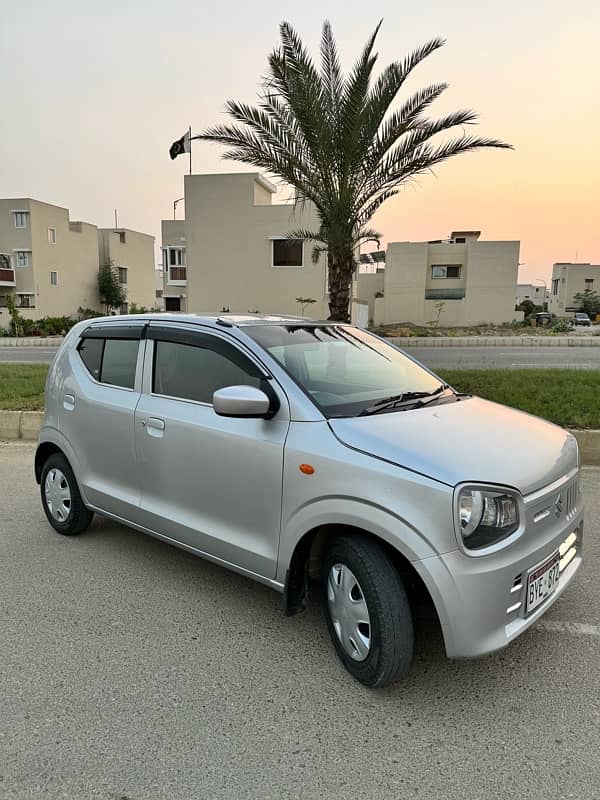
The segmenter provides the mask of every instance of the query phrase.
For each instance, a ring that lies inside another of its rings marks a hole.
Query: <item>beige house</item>
[[[547,290],[545,285],[527,284],[518,284],[516,293],[515,304],[520,305],[523,301],[528,300],[539,306],[543,307],[547,300]]]
[[[98,235],[96,226],[83,222],[70,220],[68,209],[26,198],[0,200],[0,252],[5,256],[3,263],[5,267],[0,279],[0,325],[7,328],[9,319],[6,304],[6,295],[14,293],[17,306],[25,317],[36,319],[46,316],[75,315],[79,307],[97,308]]]
[[[186,220],[162,220],[161,225],[163,277],[163,289],[162,294],[164,311],[187,311],[187,265],[186,242]]]
[[[68,209],[28,198],[0,199],[0,326],[8,327],[7,295],[13,295],[21,315],[32,320],[47,316],[77,316],[79,307],[103,311],[98,294],[97,277],[99,265],[107,255],[111,256],[117,266],[127,271],[120,273],[127,285],[127,300],[141,305],[154,306],[154,264],[153,237],[124,229],[100,230],[94,225],[70,219]]]
[[[126,292],[126,299],[121,308],[121,313],[127,313],[131,303],[149,308],[155,307],[156,295],[155,290],[154,237],[150,235],[124,228],[98,229],[98,256],[100,265],[106,263],[110,259],[118,272],[119,280]]]
[[[383,297],[374,301],[374,324],[392,324],[406,321],[421,325],[439,320],[441,326],[508,323],[523,318],[522,312],[515,312],[515,302],[520,242],[516,241],[480,241],[480,231],[454,231],[447,240],[423,242],[393,242],[388,244],[385,262]],[[368,301],[369,297],[362,294],[364,279],[359,273],[358,286],[359,300]]]
[[[312,244],[306,241],[286,239],[286,234],[298,228],[317,230],[318,224],[314,208],[309,204],[297,208],[292,204],[273,204],[276,187],[257,173],[185,175],[185,220],[163,220],[162,227],[165,311],[219,311],[224,308],[239,313],[259,311],[265,313],[300,314],[302,309],[296,298],[312,298],[316,302],[305,307],[304,314],[316,317],[328,317],[326,286],[326,260],[323,254],[315,265],[311,260]]]
[[[577,294],[590,290],[600,292],[600,265],[587,263],[576,263],[560,262],[553,265],[552,281],[548,302],[548,310],[558,316],[567,316],[580,309],[573,297]]]

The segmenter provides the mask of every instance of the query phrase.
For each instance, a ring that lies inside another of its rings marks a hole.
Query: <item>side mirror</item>
[[[215,413],[221,416],[230,417],[263,418],[270,416],[271,403],[266,393],[255,387],[243,385],[224,387],[213,393],[213,406]]]

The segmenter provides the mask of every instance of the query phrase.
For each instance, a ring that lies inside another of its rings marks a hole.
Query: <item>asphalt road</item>
[[[0,798],[137,800],[316,799],[404,800],[410,798],[454,800],[600,798],[600,601],[596,576],[600,567],[600,470],[585,469],[582,482],[587,500],[587,564],[577,582],[535,627],[503,652],[477,661],[447,661],[435,622],[420,622],[415,667],[404,681],[386,690],[368,690],[354,682],[335,659],[318,603],[293,619],[282,616],[279,594],[127,528],[99,519],[82,537],[64,538],[51,531],[43,515],[31,471],[33,446],[15,443],[0,446]]]
[[[522,347],[504,347],[500,346],[484,347],[471,346],[461,347],[440,347],[419,346],[402,348],[432,369],[506,369],[561,368],[600,369],[600,347],[583,346],[573,347],[526,346]]]
[[[418,346],[403,348],[432,369],[451,368],[477,369],[554,368],[563,368],[572,367],[584,369],[600,369],[600,347],[543,347],[505,347],[500,346],[486,347],[440,347]],[[20,347],[0,347],[0,362],[50,363],[56,352],[56,348]]]

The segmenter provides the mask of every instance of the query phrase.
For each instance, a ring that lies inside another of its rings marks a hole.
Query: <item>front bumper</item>
[[[448,657],[460,658],[481,656],[504,647],[528,628],[553,605],[573,579],[583,564],[583,512],[580,511],[548,536],[531,538],[526,533],[518,543],[485,557],[473,558],[458,551],[412,563],[430,591],[439,616]],[[529,614],[526,614],[527,575],[530,569],[542,562],[561,547],[573,532],[576,540],[570,539],[562,561],[558,586],[550,596]]]

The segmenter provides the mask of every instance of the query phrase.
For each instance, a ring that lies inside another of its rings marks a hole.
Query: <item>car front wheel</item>
[[[76,535],[87,529],[93,517],[93,513],[84,506],[73,472],[68,461],[62,454],[57,453],[50,456],[46,461],[42,469],[40,486],[43,509],[49,522],[56,531],[64,535]]]
[[[384,687],[409,670],[413,654],[413,620],[405,589],[399,574],[389,557],[379,545],[365,536],[349,535],[336,538],[326,551],[322,566],[325,612],[330,634],[338,655],[348,671],[363,684],[370,687]]]

